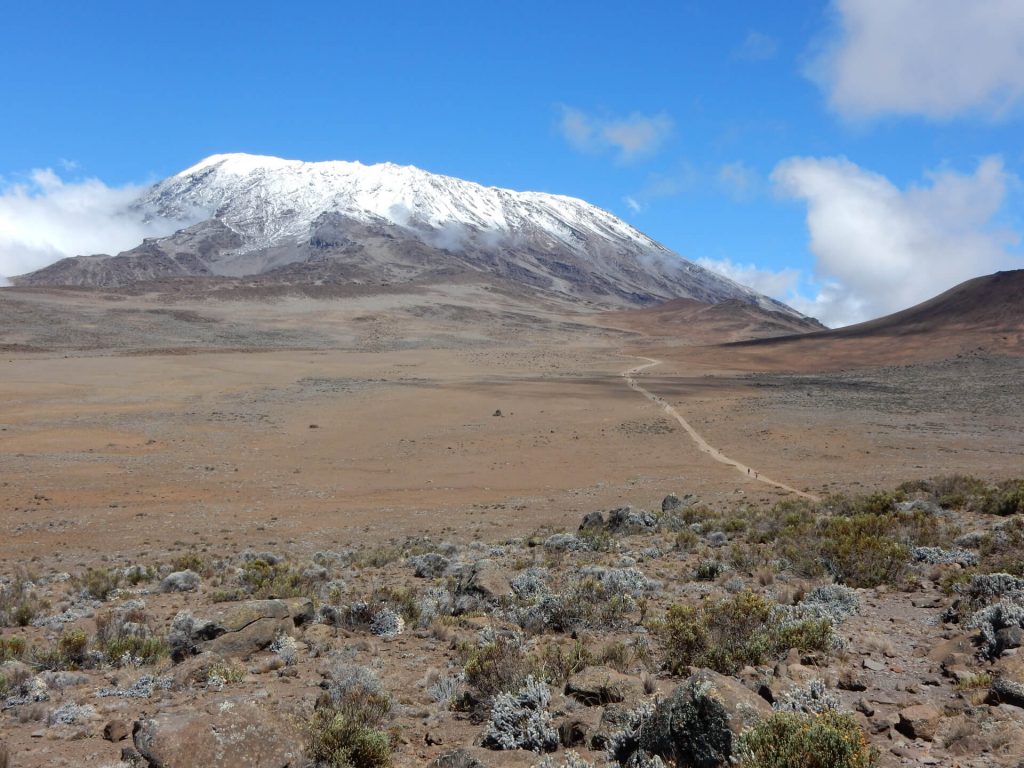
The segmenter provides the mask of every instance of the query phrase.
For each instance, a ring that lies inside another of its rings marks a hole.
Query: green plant
[[[737,751],[740,756],[742,768],[871,768],[878,764],[878,755],[867,743],[864,733],[852,715],[827,710],[819,714],[776,712],[761,720],[740,737]]]
[[[374,688],[357,684],[346,686],[341,692],[340,697],[317,709],[305,728],[306,754],[316,765],[334,768],[384,768],[390,765],[395,739],[382,727],[391,710],[391,700],[386,694]]]
[[[122,615],[107,611],[96,616],[96,631],[93,641],[94,648],[103,655],[106,662],[116,664],[127,655],[135,662],[146,664],[152,664],[169,655],[169,647],[164,639],[153,636],[144,613],[140,611]]]
[[[583,641],[577,639],[569,647],[557,642],[551,642],[544,646],[540,654],[540,663],[544,680],[550,683],[560,683],[596,662],[594,656]]]

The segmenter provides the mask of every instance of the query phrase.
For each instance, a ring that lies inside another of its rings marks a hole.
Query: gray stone
[[[160,592],[191,592],[197,590],[201,580],[199,575],[191,570],[172,572],[161,581],[160,588]]]
[[[603,528],[605,525],[605,520],[603,515],[600,511],[597,511],[586,514],[583,518],[579,527],[579,530],[594,530]]]

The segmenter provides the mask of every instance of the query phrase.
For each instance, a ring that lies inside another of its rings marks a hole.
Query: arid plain
[[[709,510],[764,509],[796,495],[762,481],[770,479],[813,497],[890,490],[901,482],[959,473],[995,481],[1019,475],[1024,463],[1024,363],[1018,337],[961,329],[908,340],[892,337],[824,343],[722,346],[765,334],[765,319],[740,312],[695,316],[691,308],[613,312],[585,311],[468,282],[444,288],[319,296],[307,290],[217,297],[185,291],[153,293],[11,289],[0,292],[0,436],[1,574],[48,575],[166,563],[192,552],[207,565],[248,552],[278,551],[297,561],[312,561],[317,553],[384,548],[415,540],[487,546],[576,528],[584,514],[623,507],[659,509],[665,494],[693,495]],[[11,766],[78,763],[89,758],[115,762],[119,751],[97,737],[101,721],[60,737],[58,729],[40,730],[30,721],[10,729]],[[455,746],[474,742],[478,721],[404,713],[393,715],[404,735],[394,757],[399,765],[420,765]],[[412,652],[393,645],[359,645],[357,630],[343,630],[330,642],[305,638],[303,648],[358,645],[351,657],[399,663],[411,653],[443,669],[446,644],[435,626]],[[159,705],[118,699],[105,716],[135,717],[185,706],[192,698],[168,691]],[[678,413],[703,440],[741,468],[713,459],[663,407],[630,388],[625,372],[651,361],[633,380]],[[877,639],[908,601],[882,594],[863,620]],[[255,667],[238,689],[268,691],[301,708],[301,700]],[[424,678],[415,666],[384,680],[399,701]],[[153,595],[158,624],[169,624],[184,603],[178,595]],[[884,752],[884,765],[940,753],[918,739],[921,750]],[[395,581],[383,571],[350,566],[373,586]],[[1018,753],[1003,746],[1004,758],[957,765],[1004,765]],[[526,756],[503,755],[494,765],[531,764]],[[44,641],[46,627],[25,630],[30,640]],[[896,653],[912,655],[921,644],[897,645]]]

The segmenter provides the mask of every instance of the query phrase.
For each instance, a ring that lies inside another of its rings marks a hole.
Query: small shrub
[[[305,729],[306,754],[317,765],[326,768],[383,768],[390,766],[394,743],[393,737],[382,727],[392,711],[392,703],[374,674],[364,667],[341,666],[332,671],[329,687],[331,703],[317,709]]]
[[[187,553],[176,556],[170,561],[173,572],[192,571],[200,575],[205,569],[205,562],[196,552],[192,551]]]
[[[496,695],[517,691],[522,688],[527,678],[540,673],[539,665],[536,659],[527,655],[518,641],[512,638],[498,637],[493,641],[473,650],[465,666],[465,679],[470,695],[477,707],[489,707]]]
[[[852,587],[876,587],[882,584],[893,584],[900,581],[910,560],[909,549],[890,535],[890,524],[876,514],[862,514],[851,517],[835,517],[824,522],[821,532],[820,555],[827,569],[837,581]]]
[[[730,597],[698,606],[673,605],[659,628],[663,644],[665,666],[674,674],[682,674],[690,667],[706,667],[725,674],[733,674],[746,665],[759,665],[770,659],[783,656],[788,649],[828,651],[834,647],[830,621],[823,619],[793,620],[773,602],[750,591],[746,590]]]
[[[694,576],[698,581],[712,581],[718,578],[728,569],[726,565],[718,560],[708,559],[704,559],[699,562],[696,568]]]
[[[559,745],[558,731],[552,726],[550,714],[547,710],[551,696],[548,686],[531,676],[526,679],[520,689],[514,693],[504,692],[495,697],[482,741],[483,746],[498,750],[527,749],[538,753],[554,751]]]
[[[238,578],[244,593],[256,598],[284,598],[309,596],[315,592],[314,585],[302,572],[285,562],[275,559],[274,564],[260,558],[255,558],[244,563]]]
[[[0,636],[0,662],[21,659],[24,655],[27,647],[24,638],[16,636],[10,636],[8,637]]]
[[[36,594],[32,583],[24,573],[19,573],[15,578],[7,582],[0,582],[0,627],[29,626],[46,604]]]
[[[853,716],[827,709],[819,714],[808,714],[789,712],[776,712],[757,723],[740,737],[738,750],[743,768],[871,768],[878,764],[878,756],[868,745],[864,733]]]
[[[99,569],[89,568],[86,573],[75,580],[76,584],[86,596],[99,601],[104,601],[119,587],[122,577],[119,571],[111,569]]]

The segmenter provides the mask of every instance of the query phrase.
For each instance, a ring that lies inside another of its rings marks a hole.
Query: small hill
[[[991,274],[969,280],[923,303],[881,318],[838,329],[733,342],[721,347],[722,354],[765,368],[855,367],[936,359],[968,353],[1024,355],[1024,269]]]

